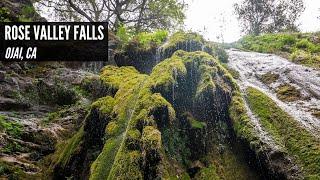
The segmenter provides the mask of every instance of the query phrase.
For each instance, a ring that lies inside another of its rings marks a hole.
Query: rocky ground
[[[11,170],[18,174],[20,168],[22,177],[24,173],[29,174],[36,174],[41,171],[40,162],[46,156],[54,152],[56,143],[71,135],[74,130],[78,129],[86,114],[86,108],[91,102],[90,98],[82,88],[82,83],[86,77],[94,77],[94,74],[85,71],[70,69],[58,64],[52,63],[35,64],[27,63],[11,63],[1,64],[0,78],[0,108],[1,152],[0,156],[2,168],[0,174],[12,174]]]

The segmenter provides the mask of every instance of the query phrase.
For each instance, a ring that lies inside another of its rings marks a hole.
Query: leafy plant
[[[22,132],[22,125],[20,123],[16,122],[7,121],[5,116],[1,115],[0,116],[0,132],[4,132],[11,136],[13,136],[15,138],[19,138]]]
[[[1,7],[0,10],[0,22],[10,22],[10,21],[9,17],[10,13],[8,9],[9,8],[3,7]]]
[[[160,46],[166,39],[169,33],[165,30],[159,30],[152,32],[141,32],[137,34],[135,34],[124,26],[120,26],[122,27],[119,27],[116,33],[116,34],[120,41],[120,48],[122,49],[126,49],[130,47],[136,48],[139,49],[148,49],[154,47]]]

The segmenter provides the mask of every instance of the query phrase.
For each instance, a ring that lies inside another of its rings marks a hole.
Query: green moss
[[[187,116],[187,119],[190,124],[192,128],[197,129],[202,129],[206,127],[206,123],[204,122],[199,121],[195,119],[191,116]]]
[[[111,122],[110,121],[106,127],[105,132],[106,130],[106,135],[111,136],[112,136],[116,135],[119,131],[119,125],[116,123],[118,122],[112,121]]]
[[[57,151],[55,152],[54,159],[53,161],[55,165],[59,164],[60,165],[63,167],[66,166],[72,156],[77,150],[83,139],[84,132],[82,126],[79,131],[71,138],[65,142],[62,142],[57,145]]]
[[[317,176],[320,174],[320,141],[311,134],[306,130],[295,120],[280,108],[266,95],[256,89],[249,87],[247,90],[248,99],[250,106],[253,111],[259,118],[262,125],[274,138],[277,142],[286,148],[288,152],[291,156],[296,158],[297,163],[301,166],[304,172],[306,177]]]
[[[100,77],[107,87],[111,87],[117,90],[113,102],[114,105],[112,109],[115,115],[114,120],[108,123],[106,130],[106,143],[111,145],[104,144],[106,145],[91,167],[91,174],[90,179],[113,179],[118,177],[125,178],[142,178],[142,173],[139,167],[142,152],[139,147],[141,148],[144,135],[140,135],[144,133],[136,129],[137,123],[142,120],[151,122],[151,112],[160,107],[167,107],[169,111],[169,120],[175,119],[175,112],[169,103],[158,93],[152,93],[151,88],[153,82],[149,76],[141,74],[132,67],[115,67],[107,66],[102,71]],[[95,106],[102,103],[95,102],[92,106]],[[149,141],[150,147],[154,141]],[[155,125],[154,122],[149,125]],[[100,102],[106,102],[105,100]]]
[[[106,177],[108,177],[110,171],[113,165],[114,159],[116,155],[119,145],[120,137],[116,138],[118,139],[112,138],[108,139],[105,143],[103,149],[97,158],[93,163],[91,166],[90,171],[90,180],[95,180],[95,179],[99,180],[102,179],[106,179]]]
[[[276,82],[279,78],[279,74],[275,74],[271,72],[267,72],[266,74],[261,75],[260,80],[264,83],[269,85],[270,84]]]
[[[313,36],[320,38],[319,37],[318,33],[280,33],[278,34],[266,34],[258,36],[246,36],[238,41],[235,45],[237,48],[259,52],[268,53],[275,53],[285,57],[290,60],[296,63],[301,64],[312,67],[320,68],[319,51],[320,53],[320,44],[316,43],[311,40]]]
[[[222,62],[225,63],[228,61],[228,56],[226,52],[222,46],[216,43],[205,41],[203,37],[200,34],[192,32],[188,32],[178,31],[170,36],[168,40],[163,46],[163,52],[170,57],[174,52],[178,50],[182,50],[190,52],[199,51],[203,51],[215,57]]]
[[[226,69],[227,69],[230,74],[231,74],[234,79],[239,79],[240,77],[240,75],[238,71],[230,67],[228,67],[228,65],[224,63],[222,63],[222,66]]]
[[[215,180],[219,180],[221,179],[217,173],[216,170],[217,172],[215,165],[210,165],[210,166],[206,168],[202,168],[198,174],[196,175],[195,179],[204,180],[208,179]]]
[[[149,149],[159,149],[161,146],[161,135],[160,131],[155,128],[151,126],[147,126],[143,128],[142,141],[146,148]]]
[[[8,9],[8,8],[5,7],[1,7],[0,10],[0,22],[9,22],[13,20],[10,18],[10,13]]]
[[[279,86],[277,90],[276,89],[277,96],[280,100],[289,102],[294,101],[301,99],[301,94],[299,90],[298,90],[293,86],[289,84],[284,84],[280,86]]]
[[[184,43],[188,42],[193,41],[204,44],[204,40],[202,36],[196,33],[188,32],[188,33],[181,31],[179,31],[170,36],[168,41],[164,46],[164,48],[170,48],[175,47],[180,43]]]
[[[113,165],[113,167],[108,177],[108,179],[113,179],[120,178],[120,177],[124,179],[143,179],[143,175],[141,171],[139,166],[142,159],[141,154],[140,152],[136,151],[130,151],[132,152],[122,153],[119,157],[118,155],[117,163]]]
[[[141,134],[139,130],[135,129],[130,129],[127,133],[126,144],[127,148],[131,150],[135,150],[139,149],[140,145]]]
[[[18,167],[13,163],[8,162],[0,160],[0,179],[7,179],[11,180],[22,179],[40,179],[41,177],[42,176],[37,173],[27,173],[22,170],[22,168]]]
[[[0,114],[0,132],[6,133],[11,136],[15,138],[20,138],[23,128],[23,127],[20,123],[12,121],[8,121],[6,117],[5,116]]]
[[[235,91],[233,95],[229,110],[230,117],[233,125],[233,128],[239,138],[244,139],[249,142],[253,145],[259,142],[259,138],[255,130],[255,128],[250,118],[247,113],[244,100],[241,95],[239,91]]]
[[[177,78],[184,78],[187,74],[187,67],[194,66],[189,70],[194,72],[194,74],[199,74],[200,80],[197,86],[196,97],[200,97],[200,95],[208,90],[214,89],[216,85],[216,79],[215,77],[217,74],[225,76],[225,81],[226,81],[232,84],[225,84],[221,80],[218,84],[223,88],[228,89],[229,85],[233,86],[232,79],[231,75],[228,72],[216,59],[207,53],[199,51],[191,52],[187,52],[180,50],[174,53],[172,57],[165,60],[156,66],[153,70],[150,76],[153,80],[153,87],[167,92],[172,88],[172,84],[177,84]]]
[[[91,108],[94,109],[99,109],[99,111],[100,113],[109,115],[113,111],[114,103],[114,99],[111,97],[109,96],[105,96],[107,97],[103,97],[99,99],[93,103],[92,102]]]
[[[185,77],[187,74],[187,69],[194,65],[194,69],[202,80],[199,84],[198,92],[201,94],[215,84],[215,75],[221,75],[224,81],[231,81],[232,77],[228,73],[219,63],[216,59],[204,52],[191,52],[177,51],[171,58],[167,59],[160,63],[155,67],[150,75],[141,74],[132,67],[120,67],[106,66],[101,72],[100,77],[107,88],[115,89],[116,92],[113,98],[112,119],[107,125],[105,138],[106,142],[102,151],[91,167],[91,179],[96,179],[133,178],[141,178],[143,174],[142,170],[136,167],[141,166],[142,151],[150,149],[161,154],[165,152],[162,148],[163,141],[165,137],[165,148],[168,148],[166,152],[170,151],[176,154],[175,151],[179,152],[181,156],[177,157],[182,160],[186,153],[187,148],[175,149],[181,147],[175,145],[181,143],[174,140],[169,142],[168,141],[173,135],[170,128],[176,117],[175,111],[172,106],[159,92],[171,92],[172,84],[176,83],[179,77]],[[165,118],[166,122],[156,122],[153,113],[166,108],[169,116]],[[153,164],[154,168],[159,170],[159,177],[165,174],[165,169],[161,168],[164,163],[165,159],[163,159],[159,162]],[[206,124],[196,121],[191,121],[195,128],[203,128]],[[159,123],[164,126],[168,127],[163,134],[156,128]],[[92,107],[101,107],[101,103],[108,102],[104,99],[93,103]],[[225,84],[220,86],[226,89],[228,85]],[[173,136],[176,138],[181,140],[180,136]],[[219,82],[223,80],[219,79]]]

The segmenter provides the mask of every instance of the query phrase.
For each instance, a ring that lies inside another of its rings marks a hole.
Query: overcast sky
[[[243,0],[184,0],[189,4],[188,8],[186,12],[186,18],[185,25],[186,29],[190,29],[202,33],[207,39],[215,41],[222,41],[217,39],[217,36],[221,36],[221,32],[223,32],[224,42],[231,42],[235,41],[241,37],[241,32],[240,27],[235,15],[233,13],[233,4],[237,2],[241,2]],[[305,32],[314,31],[320,31],[320,20],[316,18],[320,15],[319,9],[320,7],[320,0],[304,0],[306,8],[298,22],[300,25],[300,29]],[[225,27],[221,27],[222,23],[227,25]],[[221,22],[225,21],[225,23]]]

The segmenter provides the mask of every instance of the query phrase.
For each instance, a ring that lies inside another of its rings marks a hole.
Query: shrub
[[[159,46],[167,39],[168,33],[166,30],[158,30],[154,32],[141,32],[135,35],[129,30],[124,26],[121,26],[116,33],[116,34],[120,40],[120,48],[122,49],[126,49],[130,47],[138,48],[143,49],[147,49]]]

